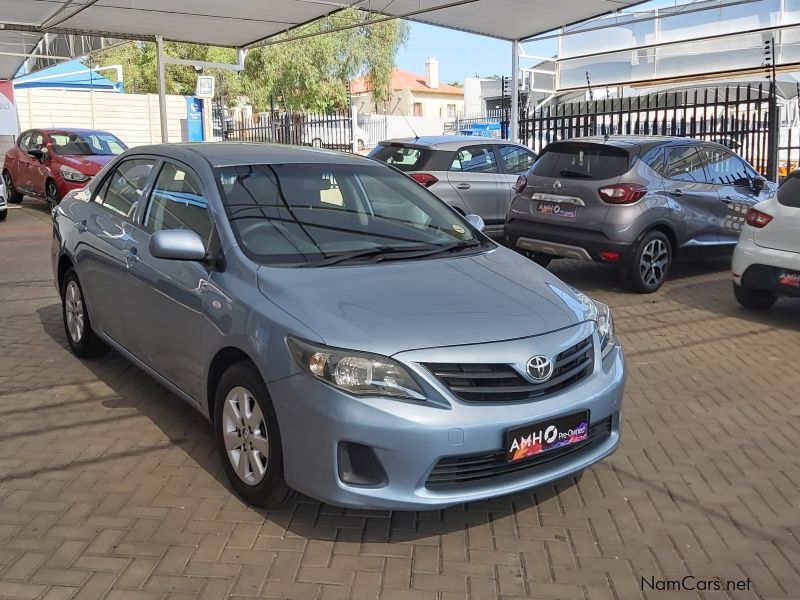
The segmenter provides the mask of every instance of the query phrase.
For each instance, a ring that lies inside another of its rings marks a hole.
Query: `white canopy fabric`
[[[259,0],[0,0],[0,79],[13,77],[25,58],[32,53],[44,33],[64,33],[126,39],[150,40],[160,35],[163,39],[233,47],[245,47],[266,41],[271,37],[349,6],[353,6],[379,14],[399,17],[507,40],[522,39],[572,23],[631,6],[639,2],[612,0]]]

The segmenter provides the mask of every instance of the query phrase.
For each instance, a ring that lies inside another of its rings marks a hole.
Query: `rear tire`
[[[553,255],[540,252],[528,252],[528,258],[540,266],[546,268],[555,257]]]
[[[52,214],[52,212],[60,202],[60,199],[55,182],[51,179],[48,179],[45,186],[45,194],[49,210]]]
[[[266,386],[256,368],[248,362],[240,362],[229,367],[221,377],[216,391],[214,403],[214,425],[218,448],[227,476],[238,495],[251,505],[262,507],[273,507],[284,503],[296,493],[284,482],[282,448],[276,414]]]
[[[73,268],[69,268],[61,285],[62,303],[62,314],[66,337],[72,352],[80,358],[94,358],[103,355],[107,350],[107,346],[94,332],[90,320],[81,286],[76,273]]]
[[[672,249],[670,241],[664,233],[655,230],[647,233],[637,242],[630,256],[624,265],[621,272],[623,280],[635,291],[639,293],[653,293],[661,287],[667,278],[672,261]]]
[[[734,284],[734,294],[738,302],[745,308],[753,310],[766,310],[773,306],[777,299],[776,295],[767,291],[744,288],[740,285]]]
[[[9,172],[7,170],[3,172],[3,177],[8,196],[7,201],[11,204],[20,204],[23,200],[23,194],[19,193],[14,186]]]

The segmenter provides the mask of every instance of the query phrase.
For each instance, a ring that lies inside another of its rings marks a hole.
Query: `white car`
[[[789,175],[773,197],[750,208],[733,256],[732,269],[736,299],[745,307],[755,309],[768,309],[780,296],[800,297],[800,170]]]
[[[0,179],[0,221],[5,220],[7,215],[7,210],[6,189],[3,181]]]
[[[333,118],[328,120],[309,121],[303,129],[302,143],[316,147],[340,149],[344,147],[349,148],[352,142],[350,136],[351,125],[348,119]],[[369,140],[368,133],[357,125],[353,133],[358,151],[362,151],[367,147]]]

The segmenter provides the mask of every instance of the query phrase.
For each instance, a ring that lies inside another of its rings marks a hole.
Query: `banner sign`
[[[187,111],[187,141],[204,141],[203,118],[203,100],[198,98],[190,96],[186,97]]]
[[[1,80],[0,83],[0,135],[5,135],[16,136],[19,132],[19,127],[16,108],[14,101],[14,90],[12,81]]]

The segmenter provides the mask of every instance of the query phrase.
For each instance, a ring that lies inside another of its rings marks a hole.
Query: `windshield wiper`
[[[559,174],[563,177],[587,178],[591,179],[592,177],[591,175],[585,172],[581,172],[573,170],[566,169],[560,171]]]
[[[419,258],[474,247],[481,245],[479,239],[466,242],[457,242],[445,245],[431,245],[411,247],[401,247],[379,246],[357,251],[349,252],[298,265],[300,267],[321,267],[334,265],[357,260],[372,258],[375,263],[386,260],[395,260]]]

